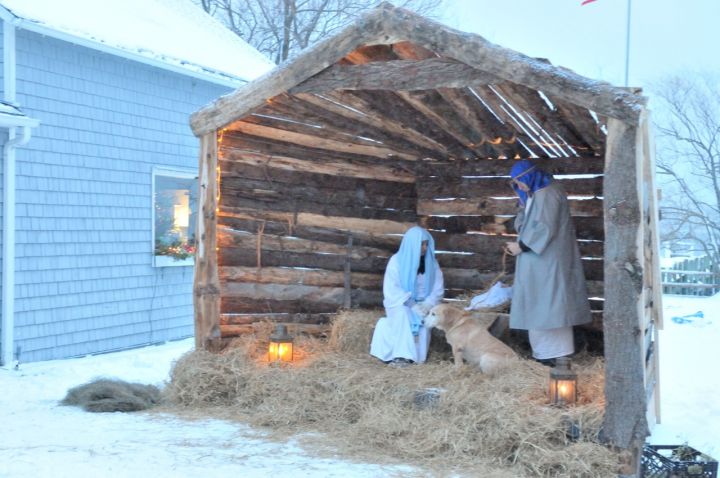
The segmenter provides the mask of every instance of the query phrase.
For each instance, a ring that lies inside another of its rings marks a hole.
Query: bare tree
[[[656,126],[658,133],[657,164],[659,177],[664,189],[661,207],[664,240],[692,242],[713,259],[714,268],[718,270],[720,255],[720,97],[717,93],[720,89],[720,77],[700,74],[692,77],[674,77],[666,79],[655,88],[656,98],[660,101]]]
[[[379,4],[380,0],[195,0],[206,11],[222,21],[233,31],[246,41],[277,63],[287,60],[312,44],[326,37],[351,22],[362,12]],[[423,15],[432,16],[438,13],[443,0],[402,0],[395,3],[399,6],[413,10]]]

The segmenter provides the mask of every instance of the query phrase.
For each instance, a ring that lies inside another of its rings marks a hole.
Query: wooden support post
[[[611,118],[608,123],[604,193],[605,229],[606,233],[604,270],[605,285],[604,326],[606,369],[605,389],[606,407],[601,438],[608,444],[626,451],[630,458],[621,471],[621,475],[632,476],[639,474],[639,459],[642,446],[648,433],[646,413],[647,403],[644,382],[645,364],[642,346],[643,338],[641,323],[644,311],[643,290],[643,255],[642,224],[643,216],[640,185],[643,146],[641,128]]]
[[[352,304],[351,297],[351,260],[353,241],[353,237],[351,233],[348,237],[347,248],[347,252],[344,271],[344,294],[343,307],[346,309],[350,309]]]
[[[195,259],[194,284],[195,345],[197,350],[204,349],[216,350],[221,345],[220,318],[220,288],[218,272],[216,236],[218,194],[219,188],[219,173],[217,159],[217,140],[216,131],[203,135],[201,141],[199,165],[200,199],[196,236],[199,240]]]

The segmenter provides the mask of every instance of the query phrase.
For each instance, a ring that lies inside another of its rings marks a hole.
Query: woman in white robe
[[[383,290],[386,315],[377,322],[372,339],[370,354],[387,363],[400,361],[425,362],[430,342],[430,331],[422,324],[422,320],[432,307],[440,302],[444,293],[443,276],[434,254],[434,240],[427,230],[416,226],[409,229],[404,235],[398,252],[391,257],[387,265],[384,277]]]
[[[511,171],[512,185],[519,198],[520,208],[514,225],[518,233],[518,241],[507,243],[507,252],[517,257],[510,317],[510,328],[527,330],[534,359],[552,366],[555,358],[574,353],[573,326],[591,322],[591,314],[585,280],[574,228],[571,218],[566,194],[548,173],[536,168],[531,161],[523,160],[515,163]]]

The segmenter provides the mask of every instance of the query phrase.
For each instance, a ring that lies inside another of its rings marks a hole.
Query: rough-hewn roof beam
[[[483,72],[467,65],[450,59],[440,58],[433,58],[422,60],[401,60],[382,62],[374,62],[356,65],[334,65],[291,89],[289,93],[321,93],[337,90],[387,90],[402,91],[425,90],[440,88],[455,88],[501,82],[503,80],[494,75]]]
[[[556,96],[604,115],[618,119],[632,125],[637,125],[642,110],[646,102],[646,98],[604,82],[589,79],[564,68],[554,66],[542,59],[532,58],[512,50],[490,43],[479,35],[461,32],[402,9],[385,6],[386,13],[383,18],[385,25],[383,31],[392,36],[386,40],[393,43],[408,41],[433,51],[444,57],[453,58],[470,66],[513,82]]]

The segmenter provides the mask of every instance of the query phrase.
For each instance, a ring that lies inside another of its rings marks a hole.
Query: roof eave
[[[212,72],[208,69],[197,65],[197,67],[206,70],[195,70],[160,60],[127,50],[56,30],[35,22],[18,17],[4,7],[0,7],[0,19],[10,23],[17,28],[71,43],[98,51],[169,71],[227,87],[238,88],[251,80],[244,78],[237,78],[222,72]]]

